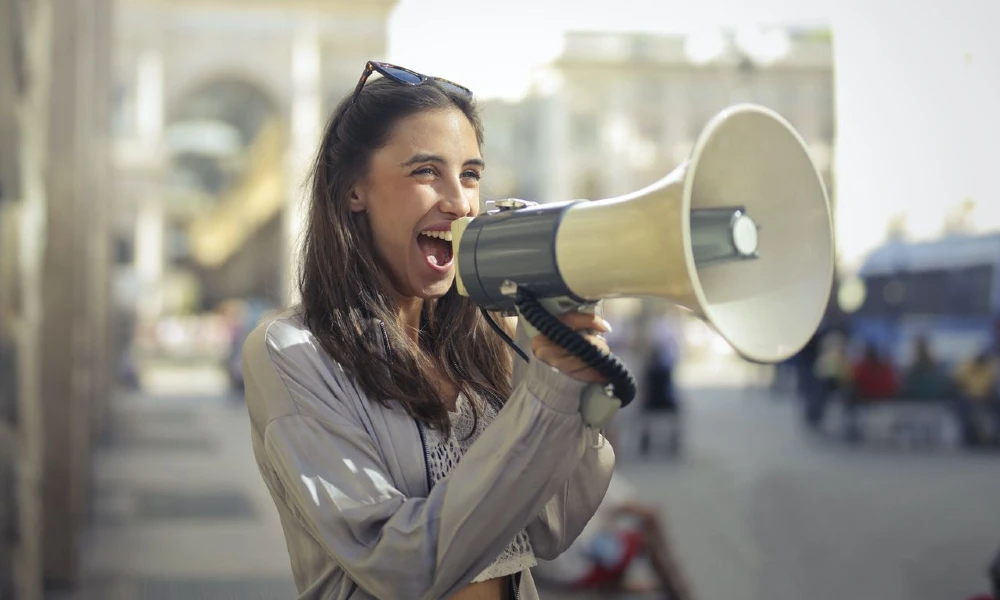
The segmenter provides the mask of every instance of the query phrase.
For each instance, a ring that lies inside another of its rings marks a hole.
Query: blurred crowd
[[[852,339],[850,333],[841,328],[819,332],[801,352],[780,367],[775,382],[779,387],[794,379],[796,391],[803,403],[805,422],[811,427],[821,429],[831,405],[839,405],[843,410],[845,418],[844,436],[851,442],[862,438],[860,422],[866,407],[911,407],[915,405],[936,405],[942,407],[957,422],[960,442],[969,447],[1000,445],[1000,318],[995,323],[992,343],[969,356],[950,365],[937,357],[932,339],[924,335],[913,338],[911,357],[907,362],[897,361],[874,341]],[[851,348],[860,348],[860,352],[852,353]]]

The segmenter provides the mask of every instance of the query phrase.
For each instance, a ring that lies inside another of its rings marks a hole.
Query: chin
[[[447,294],[454,286],[455,277],[453,272],[440,280],[430,283],[419,288],[418,296],[426,300],[437,299]]]

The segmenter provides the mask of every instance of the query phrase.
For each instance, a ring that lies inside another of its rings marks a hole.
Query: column
[[[79,422],[86,417],[74,376],[78,369],[77,355],[82,333],[77,315],[81,310],[78,231],[87,220],[78,202],[84,180],[79,161],[80,133],[78,115],[84,102],[79,64],[83,35],[79,22],[80,10],[74,2],[60,2],[53,6],[51,93],[48,99],[48,118],[44,255],[42,259],[42,307],[40,382],[44,444],[42,479],[42,537],[43,578],[48,586],[61,587],[71,583],[77,564],[76,542],[80,524],[76,481]]]
[[[41,540],[43,579],[49,588],[72,586],[77,574],[79,538],[88,508],[91,451],[91,411],[96,395],[102,393],[106,364],[102,337],[106,332],[108,243],[106,197],[101,194],[101,175],[105,173],[107,128],[97,120],[108,97],[106,84],[97,76],[101,62],[97,55],[98,21],[107,0],[82,4],[63,1],[52,7],[50,92],[47,99],[48,129],[43,139],[45,163],[44,253],[41,257],[41,306],[39,385],[43,435]]]
[[[91,72],[93,79],[93,109],[88,121],[91,125],[90,152],[84,155],[91,157],[89,168],[94,178],[92,190],[95,234],[90,237],[89,259],[93,267],[90,283],[91,305],[92,309],[89,321],[93,331],[90,350],[93,357],[93,372],[91,382],[91,392],[93,397],[90,423],[92,436],[99,437],[105,428],[116,366],[115,339],[113,328],[111,283],[113,258],[112,245],[112,221],[114,198],[112,182],[111,157],[112,106],[109,100],[113,86],[112,63],[112,46],[114,38],[111,0],[99,0],[92,5],[92,29],[93,43]]]
[[[606,153],[603,163],[609,165],[606,178],[602,183],[604,197],[621,195],[632,191],[634,167],[630,160],[630,148],[636,141],[635,131],[636,123],[632,116],[633,98],[633,83],[627,79],[611,87],[611,103],[606,114],[602,135],[604,142],[602,146]]]
[[[46,0],[37,0],[32,11],[23,11],[20,15],[24,41],[24,67],[33,75],[19,99],[21,113],[19,121],[20,137],[20,187],[15,216],[18,228],[14,277],[18,284],[11,324],[17,356],[17,421],[19,462],[15,466],[14,482],[18,515],[15,525],[18,536],[13,558],[14,594],[18,600],[42,600],[42,490],[44,446],[44,428],[41,391],[41,334],[43,310],[42,257],[44,252],[46,200],[45,171],[47,167],[46,150],[52,55],[51,8]]]
[[[145,191],[146,195],[138,200],[134,247],[134,263],[140,291],[140,301],[137,308],[139,321],[146,322],[154,320],[161,315],[163,304],[164,253],[164,237],[165,233],[163,199],[160,187],[154,179]],[[164,69],[162,49],[154,42],[142,50],[137,61],[135,116],[135,129],[141,151],[148,156],[158,157],[162,154],[164,122]]]
[[[540,197],[530,199],[541,202],[558,202],[572,199],[574,182],[572,180],[573,169],[571,163],[573,157],[570,142],[570,118],[565,86],[561,85],[540,103],[541,115],[538,163],[541,167],[537,172],[538,190]],[[553,73],[553,78],[558,78],[558,74]]]
[[[16,74],[22,66],[12,44],[6,41],[16,39],[13,34],[21,25],[13,6],[8,2],[0,3],[0,39],[8,43],[0,44],[0,529],[16,528],[18,479],[16,475],[20,460],[18,445],[17,384],[17,347],[12,323],[17,304],[13,296],[18,284],[12,262],[16,260],[17,224],[17,211],[20,198],[20,136],[18,106],[20,98]],[[13,597],[15,572],[14,559],[17,545],[12,536],[2,536],[0,540],[0,597]]]
[[[288,176],[288,194],[287,205],[284,212],[285,258],[281,284],[285,291],[284,298],[287,305],[298,302],[299,296],[296,278],[301,240],[304,233],[310,190],[304,185],[317,150],[323,128],[320,68],[321,62],[319,31],[314,25],[298,31],[292,41],[292,84],[289,146],[286,161]]]

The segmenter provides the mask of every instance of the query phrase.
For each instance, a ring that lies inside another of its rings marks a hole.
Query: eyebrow
[[[447,162],[442,156],[426,153],[419,153],[399,165],[402,167],[408,167],[418,163],[426,162],[445,163]],[[480,158],[467,159],[463,164],[463,166],[477,166],[484,169],[486,165],[484,160]]]

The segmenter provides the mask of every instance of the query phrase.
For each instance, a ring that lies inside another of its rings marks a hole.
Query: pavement
[[[1000,547],[1000,456],[939,450],[900,450],[888,447],[849,448],[805,433],[792,400],[759,387],[763,379],[760,368],[722,362],[688,368],[679,373],[686,397],[685,444],[681,456],[636,457],[626,444],[620,450],[619,470],[643,498],[664,508],[676,548],[701,600],[732,598],[740,600],[962,600],[986,591],[985,566]],[[175,369],[165,366],[144,371],[142,393],[120,393],[115,400],[114,436],[97,451],[94,511],[83,544],[80,586],[74,593],[50,596],[55,600],[286,599],[296,598],[278,518],[252,458],[245,405],[227,391],[224,376],[210,367]],[[548,591],[543,598],[583,598]],[[627,413],[621,434],[628,439]]]

